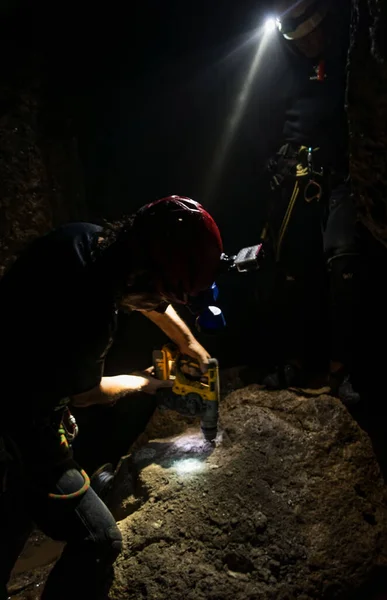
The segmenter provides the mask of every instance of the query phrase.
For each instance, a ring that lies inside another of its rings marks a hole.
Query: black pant
[[[90,487],[83,495],[73,499],[50,499],[46,490],[59,494],[70,494],[80,489],[85,481],[77,468],[69,468],[56,477],[54,472],[48,473],[46,478],[39,477],[39,485],[17,476],[13,477],[9,487],[0,497],[0,600],[7,599],[6,586],[13,567],[33,527],[33,523],[48,536],[55,540],[67,542],[64,551],[49,575],[41,600],[67,600],[71,598],[104,598],[105,590],[109,583],[113,563],[121,549],[122,541],[121,534],[111,513]]]
[[[358,268],[358,256],[356,238],[356,214],[349,184],[343,177],[326,186],[323,181],[323,195],[319,201],[306,202],[304,198],[304,183],[300,179],[300,190],[284,234],[280,237],[281,226],[294,190],[295,178],[289,176],[272,196],[269,220],[269,225],[276,261],[274,267],[277,272],[274,294],[270,310],[276,336],[279,361],[310,354],[310,348],[321,344],[319,337],[325,337],[323,326],[314,338],[309,333],[316,331],[316,325],[323,315],[325,306],[330,319],[331,330],[328,350],[331,359],[350,366],[352,360],[353,342],[353,328]],[[309,336],[309,343],[304,340]]]

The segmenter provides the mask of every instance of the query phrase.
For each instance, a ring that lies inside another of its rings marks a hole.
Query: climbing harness
[[[305,202],[310,203],[314,201],[319,202],[323,194],[322,186],[318,180],[323,178],[324,173],[322,167],[319,172],[315,168],[312,154],[320,149],[304,146],[300,147],[294,160],[288,154],[289,147],[285,146],[279,154],[283,159],[286,166],[273,176],[272,181],[272,189],[280,188],[287,176],[295,178],[295,181],[291,196],[279,232],[275,255],[277,263],[280,258],[281,249],[284,237],[287,230],[296,201],[302,191]],[[260,236],[267,234],[267,225]]]
[[[69,451],[71,444],[77,435],[78,433],[78,426],[74,417],[67,407],[63,414],[61,422],[59,426],[58,432],[60,440],[60,445],[63,452],[66,453]],[[74,492],[67,494],[58,494],[49,492],[48,495],[50,499],[65,500],[71,500],[81,496],[90,488],[90,479],[86,472],[82,469],[80,469],[80,474],[82,475],[84,482],[80,489]]]
[[[320,172],[316,172],[314,168],[313,157],[313,150],[310,146],[307,150],[307,173],[309,180],[305,187],[304,192],[304,198],[306,202],[312,202],[313,200],[320,201],[323,192],[321,184],[316,181],[315,176],[322,178],[324,173],[322,167]],[[318,151],[318,148],[314,149]]]
[[[54,468],[69,464],[72,460],[71,455],[71,445],[79,431],[74,417],[66,407],[61,417],[59,425],[54,425],[51,419],[35,422],[32,432],[38,439],[41,447],[38,451],[46,455]],[[13,473],[17,470],[23,479],[28,475],[30,468],[26,463],[30,464],[30,457],[24,459],[24,452],[30,453],[29,449],[33,441],[22,432],[22,436],[19,441],[11,434],[0,434],[0,493],[7,491],[9,480],[10,466]],[[81,496],[90,488],[90,479],[84,470],[78,469],[83,478],[83,485],[73,493],[63,494],[41,491],[43,494],[47,494],[50,499],[61,500],[71,500]],[[47,438],[49,445],[44,445]],[[32,460],[32,467],[36,462]],[[38,462],[38,471],[40,467]]]
[[[288,226],[292,212],[293,212],[294,206],[300,190],[298,181],[296,181],[293,190],[287,209],[280,228],[276,252],[276,260],[278,263],[280,256],[280,252],[284,236]]]

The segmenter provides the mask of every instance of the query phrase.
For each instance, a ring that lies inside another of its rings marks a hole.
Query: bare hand
[[[201,372],[205,374],[208,370],[209,360],[211,357],[205,349],[197,340],[194,340],[189,343],[183,347],[179,348],[180,352],[193,358],[199,363]]]
[[[148,394],[152,394],[152,395],[156,393],[158,389],[165,388],[172,388],[174,381],[172,380],[166,380],[166,381],[158,379],[152,375],[154,369],[151,367],[146,370],[138,374],[143,380],[143,386],[141,390],[142,391]]]

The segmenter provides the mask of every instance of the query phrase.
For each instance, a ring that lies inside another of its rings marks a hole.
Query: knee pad
[[[101,531],[99,535],[97,535],[94,541],[97,558],[98,562],[113,563],[122,551],[122,536],[120,531],[116,525],[108,527],[107,529]]]
[[[84,565],[98,563],[103,568],[107,568],[112,565],[122,550],[122,535],[116,524],[96,531],[91,535],[80,545],[75,548],[72,544],[71,552],[78,555],[81,554]],[[67,549],[70,551],[70,544]]]
[[[334,256],[327,262],[330,284],[331,300],[336,304],[352,304],[357,285],[359,264],[359,255],[347,253]]]
[[[351,272],[357,271],[359,262],[359,254],[354,247],[349,247],[347,248],[340,248],[333,252],[326,255],[326,262],[327,268],[329,273],[336,273],[340,272],[345,273],[346,271]]]
[[[356,220],[356,211],[351,196],[336,190],[330,197],[329,211],[324,222],[323,238],[324,252],[332,256],[348,252],[356,253],[357,240],[358,238]]]
[[[354,264],[358,261],[359,257],[359,252],[355,248],[351,246],[352,247],[341,248],[327,254],[326,255],[326,262],[328,267],[332,267],[337,268],[337,265]]]

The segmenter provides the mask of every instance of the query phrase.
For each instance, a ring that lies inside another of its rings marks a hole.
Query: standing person
[[[277,24],[291,83],[283,131],[283,144],[269,164],[271,190],[266,231],[273,253],[277,275],[277,286],[274,300],[276,307],[274,316],[277,346],[281,351],[277,357],[277,363],[263,381],[272,390],[302,382],[302,367],[305,356],[304,335],[312,316],[314,286],[320,279],[320,255],[325,263],[329,286],[331,334],[329,379],[332,392],[340,397],[345,404],[354,404],[360,399],[352,384],[351,371],[354,342],[353,334],[355,287],[358,275],[359,255],[356,238],[356,217],[349,176],[347,116],[345,106],[347,53],[349,44],[350,0],[335,2],[328,0],[304,0],[293,2],[287,0],[275,3],[279,16]]]

